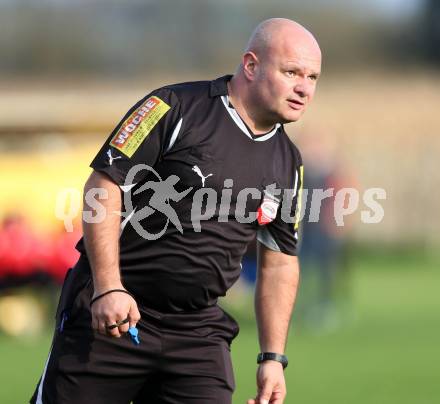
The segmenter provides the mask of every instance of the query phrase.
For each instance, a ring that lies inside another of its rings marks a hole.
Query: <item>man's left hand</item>
[[[274,361],[265,361],[260,364],[257,373],[257,381],[258,393],[255,399],[249,399],[246,404],[282,404],[286,395],[286,388],[283,368],[281,363]]]

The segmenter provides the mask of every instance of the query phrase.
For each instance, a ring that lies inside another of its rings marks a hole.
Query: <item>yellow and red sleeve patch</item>
[[[169,110],[170,106],[156,96],[151,96],[126,119],[110,142],[110,145],[119,150],[128,157],[132,157],[132,156],[159,121]]]

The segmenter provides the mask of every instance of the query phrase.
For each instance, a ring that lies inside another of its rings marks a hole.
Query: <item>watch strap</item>
[[[281,363],[284,369],[287,367],[288,363],[288,359],[286,355],[270,352],[262,352],[264,353],[259,353],[257,357],[257,363],[259,364],[265,361],[271,360],[276,361]]]

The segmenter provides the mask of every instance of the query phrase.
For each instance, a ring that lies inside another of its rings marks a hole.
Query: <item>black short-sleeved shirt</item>
[[[124,200],[120,242],[120,265],[123,283],[142,303],[165,312],[198,309],[214,304],[219,296],[223,296],[240,275],[242,257],[248,244],[256,234],[259,241],[270,248],[291,255],[297,255],[297,221],[295,217],[299,203],[302,178],[302,164],[299,152],[287,136],[282,125],[278,124],[267,134],[254,137],[228,100],[227,82],[232,76],[225,76],[215,80],[185,83],[167,86],[154,91],[133,106],[112,133],[91,164],[92,168],[106,174],[121,187],[124,197],[131,196],[131,201]],[[152,189],[159,183],[159,178],[169,181],[168,198]],[[79,251],[86,254],[81,239],[77,247]],[[272,185],[281,190],[279,194],[267,187]],[[154,237],[139,234],[144,230]],[[170,206],[176,215],[168,215]],[[151,166],[153,171],[138,164]]]

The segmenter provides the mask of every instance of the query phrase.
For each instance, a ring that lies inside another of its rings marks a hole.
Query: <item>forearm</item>
[[[284,353],[290,321],[292,313],[299,281],[299,267],[296,257],[289,257],[288,261],[267,259],[267,253],[265,258],[260,258],[255,297],[255,307],[259,336],[260,347],[262,352],[269,352]]]
[[[119,238],[121,202],[121,195],[119,187],[102,174],[94,172],[87,182],[84,191],[85,195],[92,188],[104,189],[108,196],[106,199],[99,199],[99,203],[104,207],[105,211],[102,219],[97,223],[91,223],[83,218],[83,229],[85,246],[92,271],[95,293],[100,293],[113,288],[118,288],[122,287],[119,268]],[[85,197],[84,202],[84,211],[88,210],[97,213],[94,207],[90,206]]]

